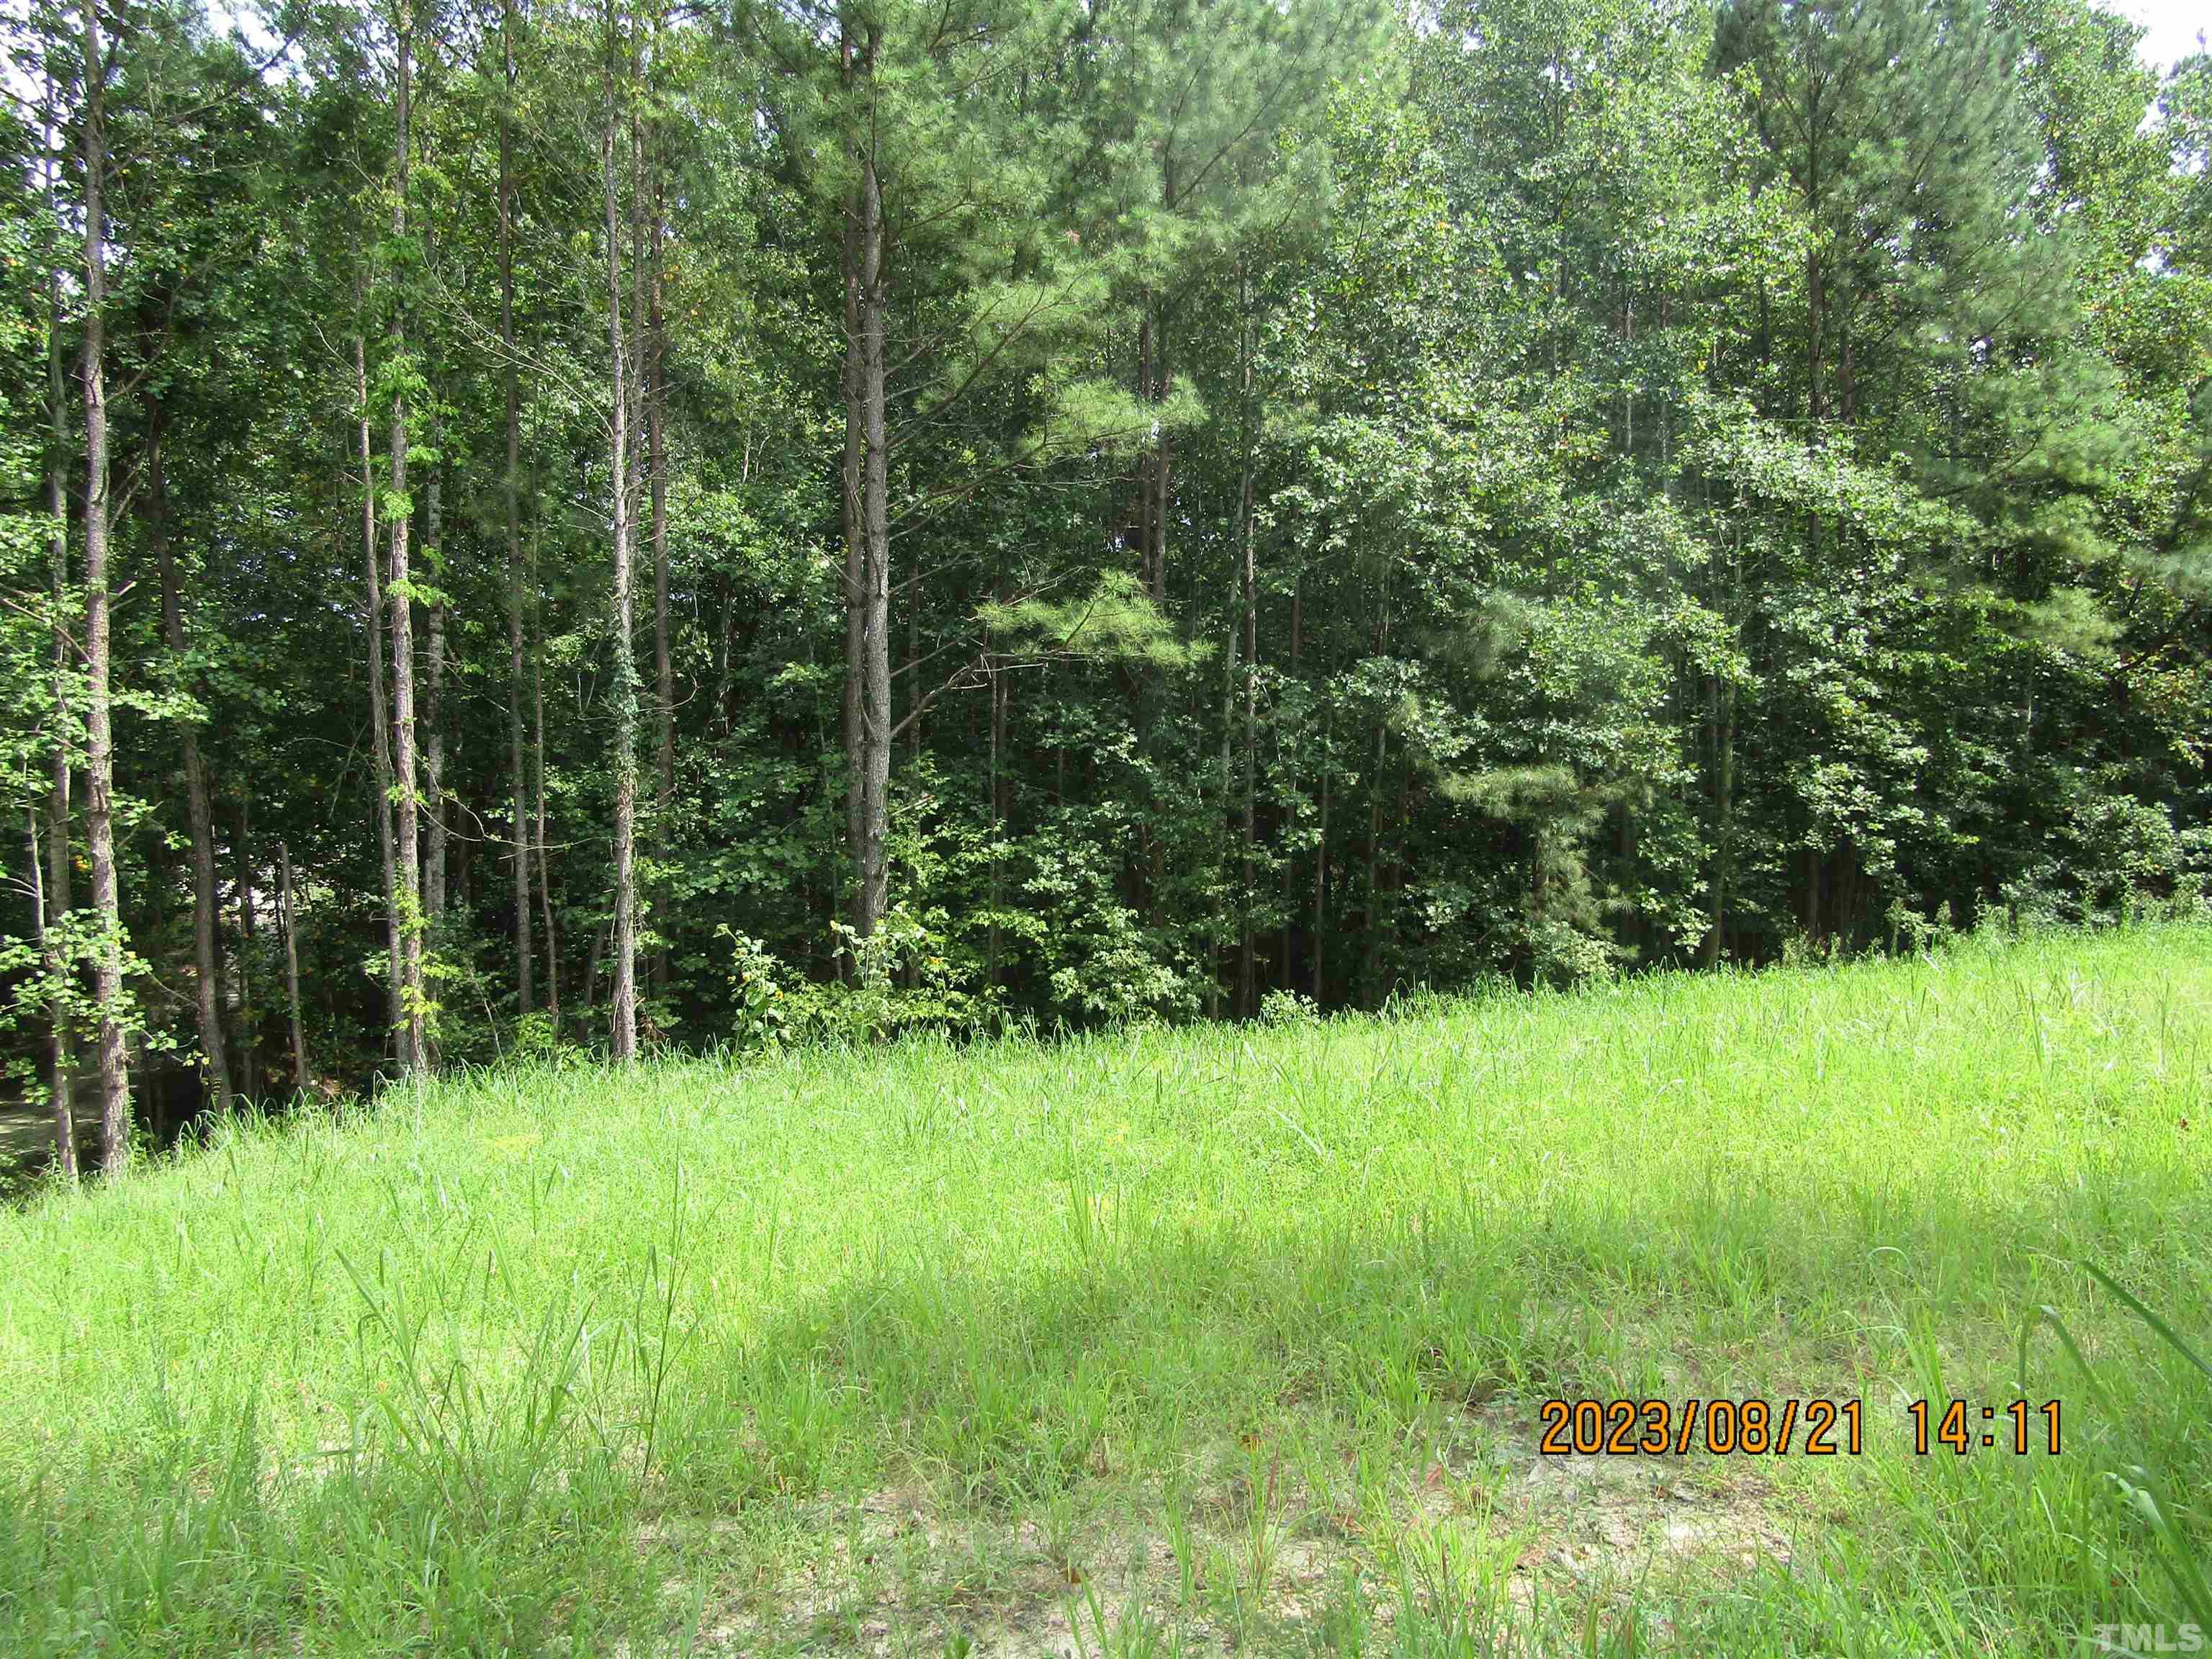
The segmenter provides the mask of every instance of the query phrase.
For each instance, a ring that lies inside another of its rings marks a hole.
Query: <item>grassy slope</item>
[[[349,1121],[253,1128],[94,1193],[41,1198],[0,1233],[0,1646],[9,1651],[412,1651],[801,1647],[940,1653],[960,1631],[992,1647],[1164,1652],[1240,1639],[1263,1650],[1486,1652],[1501,1624],[1532,1647],[1955,1653],[2058,1651],[2091,1623],[2144,1617],[2165,1589],[2097,1475],[2134,1436],[2157,1445],[2179,1491],[2212,1491],[2207,1390],[2185,1379],[2068,1264],[2094,1255],[2189,1331],[2211,1330],[2212,937],[2175,927],[1824,970],[1653,980],[1577,994],[1424,1006],[1392,1020],[783,1060],[750,1072],[699,1062],[454,1081]],[[1863,1395],[1865,1458],[1534,1459],[1535,1400],[1549,1395]],[[2028,1391],[2065,1401],[2065,1455],[1911,1458],[1902,1401],[1928,1391],[2011,1399],[2022,1315],[2045,1301],[2062,1308],[2098,1363],[2132,1376],[2127,1425],[2104,1424],[2047,1336],[2031,1352]]]

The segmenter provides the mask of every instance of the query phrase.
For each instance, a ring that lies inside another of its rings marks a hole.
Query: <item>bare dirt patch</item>
[[[882,1656],[967,1654],[980,1659],[1050,1659],[1131,1649],[1130,1626],[1180,1635],[1185,1652],[1228,1652],[1299,1645],[1356,1600],[1358,1617],[1387,1629],[1408,1601],[1420,1607],[1479,1580],[1499,1616],[1524,1617],[1538,1604],[1618,1599],[1633,1586],[1692,1571],[1703,1579],[1791,1559],[1795,1545],[1772,1481],[1718,1459],[1539,1457],[1531,1434],[1501,1415],[1468,1422],[1465,1434],[1359,1492],[1348,1480],[1322,1492],[1279,1462],[1218,1459],[1229,1474],[1175,1495],[1094,1492],[1084,1510],[1008,1516],[952,1510],[921,1486],[882,1488],[852,1504],[823,1499],[799,1507],[787,1542],[746,1595],[707,1607],[696,1632],[701,1651]]]

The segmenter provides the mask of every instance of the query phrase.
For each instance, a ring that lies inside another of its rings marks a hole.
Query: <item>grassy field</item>
[[[2075,1264],[2094,1259],[2186,1334],[2212,1332],[2212,933],[2178,927],[1957,947],[1932,959],[1644,981],[1575,994],[1418,1005],[1390,1018],[774,1060],[532,1071],[453,1081],[347,1118],[251,1127],[83,1195],[47,1194],[9,1217],[0,1249],[0,1649],[10,1653],[1330,1653],[2042,1654],[2086,1651],[2094,1625],[2171,1620],[2180,1604],[2107,1471],[2152,1460],[2200,1549],[2212,1524],[2212,1389]],[[1540,1456],[1539,1402],[1547,1396],[1862,1401],[1863,1455]],[[1910,1399],[2012,1401],[2063,1401],[2063,1452],[1912,1455]],[[2023,1322],[2049,1304],[2112,1392],[2100,1403],[2046,1326],[2019,1356]]]

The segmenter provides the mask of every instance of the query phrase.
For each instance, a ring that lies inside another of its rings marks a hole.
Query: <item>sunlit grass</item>
[[[2181,1536],[2203,1538],[2212,1389],[2078,1269],[2093,1258],[2182,1333],[2210,1332],[2212,936],[2174,927],[1958,946],[1936,958],[1744,975],[1663,976],[1586,993],[1414,1006],[1389,1018],[837,1055],[503,1073],[441,1084],[423,1103],[250,1128],[97,1191],[33,1201],[0,1243],[0,1649],[27,1652],[816,1650],[939,1653],[1037,1638],[1072,1651],[1728,1651],[2025,1653],[2077,1650],[2093,1625],[2159,1618],[2169,1585],[2106,1475],[2123,1446],[2157,1445]],[[1550,1395],[1863,1397],[1867,1456],[1632,1460],[1569,1490],[1533,1455],[1537,1400]],[[2064,1454],[1912,1456],[1903,1401],[1929,1392],[1999,1402],[2064,1401]],[[2046,1330],[2018,1376],[2021,1326],[2047,1304],[2112,1381],[2126,1422],[2112,1423]]]

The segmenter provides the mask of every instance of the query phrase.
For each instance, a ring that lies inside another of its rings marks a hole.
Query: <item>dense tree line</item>
[[[1397,991],[1899,943],[1997,913],[2092,916],[2200,892],[2212,718],[2212,63],[2143,70],[2131,24],[2081,0],[1456,0],[1404,14],[1334,0],[296,0],[234,28],[185,0],[40,0],[14,27],[0,218],[0,595],[13,934],[3,961],[15,1071],[116,1159],[159,1079],[190,1067],[218,1105],[570,1043],[644,1046],[1376,1006]]]

